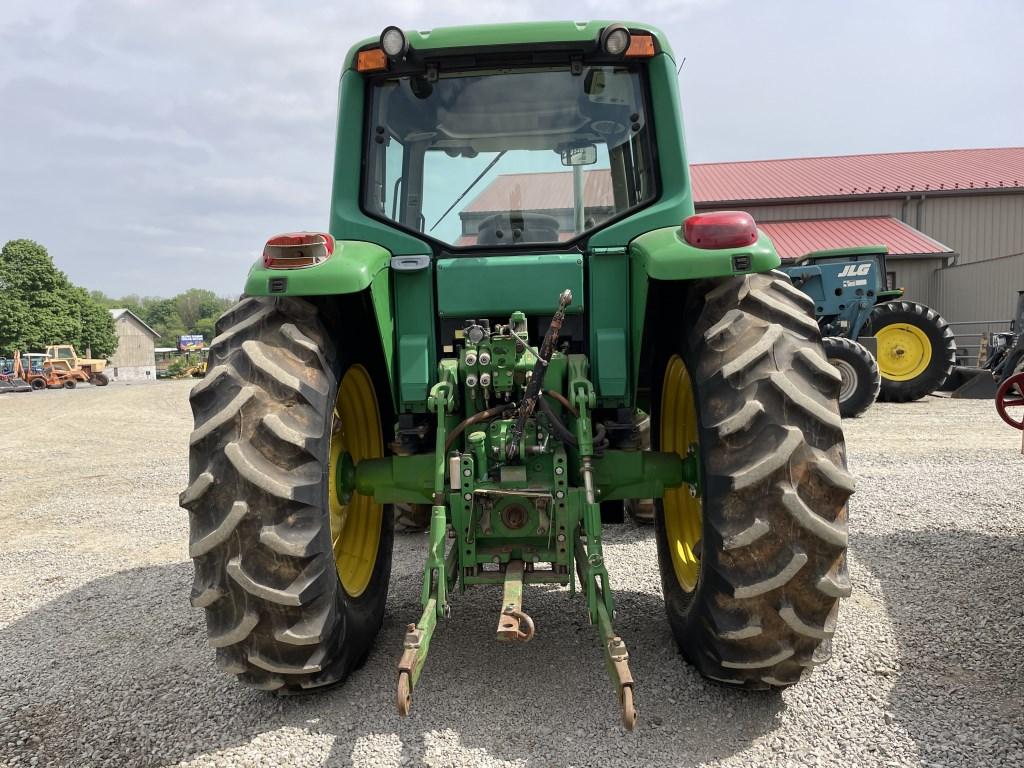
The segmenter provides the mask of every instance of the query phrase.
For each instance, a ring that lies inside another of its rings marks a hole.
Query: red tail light
[[[263,264],[266,269],[291,269],[315,266],[325,261],[332,255],[335,245],[334,239],[330,234],[322,233],[301,232],[276,235],[268,240],[263,251]]]
[[[754,244],[757,240],[757,229],[753,218],[749,213],[740,211],[721,211],[692,215],[683,221],[683,235],[686,242],[695,247],[705,249],[720,249],[742,247]]]

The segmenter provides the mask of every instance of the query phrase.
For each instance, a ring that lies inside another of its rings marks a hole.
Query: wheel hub
[[[335,464],[335,498],[339,504],[348,505],[355,490],[355,464],[349,451],[342,451]]]
[[[330,463],[328,473],[328,498],[332,544],[338,576],[345,591],[354,598],[363,594],[370,582],[376,564],[384,509],[370,497],[355,491],[355,466],[358,462],[383,456],[383,440],[380,427],[378,406],[371,378],[362,365],[354,365],[348,369],[339,385],[331,428]]]
[[[931,361],[932,353],[931,343],[925,332],[919,327],[906,323],[894,323],[880,329],[876,334],[878,345],[878,354],[877,359],[880,371],[885,378],[895,381],[908,381],[916,378],[926,371]]]
[[[850,398],[854,393],[856,389],[856,375],[851,365],[844,360],[830,359],[829,362],[839,371],[841,378],[840,391],[839,398],[840,402],[844,402]]]

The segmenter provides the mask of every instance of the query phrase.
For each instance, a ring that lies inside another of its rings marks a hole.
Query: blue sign
[[[178,349],[182,351],[193,351],[203,349],[204,347],[205,340],[203,335],[184,335],[179,337],[178,338]]]

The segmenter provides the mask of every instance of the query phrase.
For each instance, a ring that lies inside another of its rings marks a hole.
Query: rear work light
[[[624,54],[630,46],[631,38],[629,31],[623,24],[612,24],[602,30],[599,36],[599,45],[602,51],[609,55],[616,56]]]
[[[310,267],[323,263],[332,255],[335,245],[334,239],[330,234],[324,233],[301,232],[276,235],[268,240],[263,250],[263,266],[269,269],[292,269]]]
[[[754,244],[758,237],[756,225],[753,218],[749,213],[741,211],[720,211],[693,215],[684,220],[682,230],[684,240],[692,246],[703,249],[721,249],[742,247]]]
[[[388,26],[382,32],[380,38],[380,46],[383,51],[390,59],[397,60],[404,58],[408,50],[409,46],[408,41],[401,29],[395,26]]]

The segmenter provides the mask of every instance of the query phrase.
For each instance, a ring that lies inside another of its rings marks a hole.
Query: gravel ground
[[[378,645],[365,666],[338,690],[285,700],[243,688],[214,667],[201,612],[188,607],[187,515],[177,507],[177,494],[187,483],[188,381],[2,396],[0,430],[5,442],[0,479],[0,765],[375,766],[682,766],[686,765],[1009,766],[1024,765],[1024,502],[1019,434],[999,423],[991,403],[932,398],[906,405],[877,404],[865,417],[847,423],[850,463],[860,485],[851,505],[852,598],[844,602],[832,661],[803,683],[782,693],[743,693],[704,682],[677,656],[663,614],[652,531],[629,524],[610,527],[605,544],[619,606],[618,629],[630,646],[640,719],[634,734],[622,731],[594,631],[585,623],[583,602],[557,590],[530,589],[525,600],[540,632],[529,646],[507,647],[493,641],[500,597],[487,589],[456,596],[452,619],[439,627],[410,718],[401,722],[393,710],[393,691],[403,626],[416,617],[423,535],[399,535],[387,614]]]

